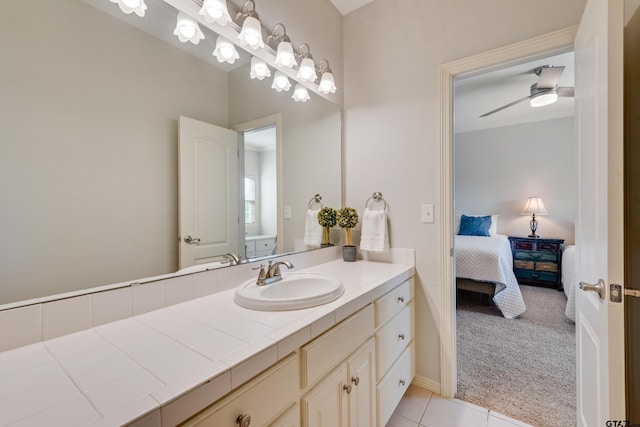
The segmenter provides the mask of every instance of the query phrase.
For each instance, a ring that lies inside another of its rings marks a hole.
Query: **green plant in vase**
[[[337,213],[335,209],[328,207],[323,207],[318,213],[318,222],[321,227],[323,227],[323,237],[322,246],[331,246],[330,239],[330,229],[337,224]]]
[[[359,218],[356,209],[349,207],[344,207],[337,211],[337,225],[345,229],[346,244],[343,248],[343,257],[344,261],[352,262],[356,260],[356,247],[352,243],[352,238],[351,231],[357,224]]]

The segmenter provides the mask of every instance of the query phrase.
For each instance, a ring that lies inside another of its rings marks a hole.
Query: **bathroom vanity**
[[[413,251],[405,262],[333,261],[298,270],[340,277],[345,293],[334,301],[320,306],[291,311],[260,311],[243,308],[233,302],[236,284],[216,293],[82,331],[0,353],[0,370],[3,380],[4,397],[0,396],[1,425],[113,425],[162,426],[174,425],[249,426],[385,425],[415,375],[414,350]]]

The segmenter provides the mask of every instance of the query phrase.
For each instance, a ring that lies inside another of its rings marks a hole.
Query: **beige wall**
[[[442,253],[439,239],[441,220],[436,214],[435,224],[421,224],[420,219],[420,204],[433,202],[439,212],[441,169],[440,165],[439,116],[439,66],[444,63],[577,24],[585,4],[585,0],[542,0],[532,8],[530,3],[508,0],[462,1],[405,0],[377,0],[344,17],[345,121],[345,180],[346,203],[361,207],[373,191],[381,191],[389,205],[391,246],[416,248],[417,276],[417,375],[436,383],[440,383],[440,343],[439,328],[441,292],[440,271]],[[535,11],[548,11],[542,20]]]

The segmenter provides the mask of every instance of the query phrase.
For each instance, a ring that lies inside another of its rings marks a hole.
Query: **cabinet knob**
[[[403,386],[406,384],[406,383],[404,379],[400,379],[399,382],[400,385]]]
[[[352,388],[351,384],[348,384],[343,386],[343,390],[344,390],[348,393],[346,394],[350,394],[352,390]]]
[[[249,414],[243,415],[242,414],[237,417],[236,422],[237,423],[239,427],[249,427],[251,420],[251,418]]]
[[[359,381],[360,381],[359,377],[352,377],[351,380],[352,383],[357,386],[359,385]]]
[[[398,337],[400,340],[404,340],[405,338],[405,334],[402,333],[398,335]]]
[[[397,298],[397,301],[401,303],[403,303],[405,300],[403,296],[401,296]]]

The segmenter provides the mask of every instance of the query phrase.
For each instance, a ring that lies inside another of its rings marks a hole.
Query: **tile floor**
[[[443,426],[454,427],[534,427],[529,425],[475,405],[456,399],[445,399],[417,386],[411,385],[394,412],[386,427],[439,427]]]

